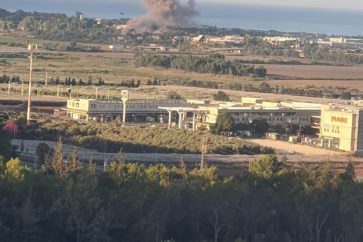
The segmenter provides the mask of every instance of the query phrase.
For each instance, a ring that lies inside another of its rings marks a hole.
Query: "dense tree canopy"
[[[186,56],[182,55],[164,55],[148,54],[144,55],[139,53],[135,55],[135,62],[137,66],[149,67],[147,66],[156,67],[171,68],[178,69],[190,72],[207,73],[218,75],[224,75],[243,76],[254,75],[260,77],[265,77],[267,74],[266,70],[263,66],[257,67],[252,66],[254,65],[242,65],[237,62],[229,61],[225,60],[224,56],[220,55],[212,55],[208,57],[204,57],[189,55]]]
[[[362,221],[363,188],[362,184],[353,180],[354,169],[351,163],[343,173],[339,175],[327,164],[321,166],[298,170],[290,169],[274,156],[268,156],[251,163],[249,172],[233,177],[219,177],[216,168],[192,169],[188,170],[158,164],[150,166],[120,162],[113,162],[102,171],[97,171],[97,165],[91,162],[82,166],[77,161],[72,164],[61,162],[60,156],[56,155],[47,162],[52,168],[39,171],[30,171],[17,160],[12,160],[0,170],[0,193],[2,198],[0,204],[0,235],[2,241],[38,241],[71,242],[94,241],[122,241],[135,242],[172,241],[179,242],[192,241],[203,242],[234,241],[257,242],[321,241],[328,242],[357,242],[363,240]]]

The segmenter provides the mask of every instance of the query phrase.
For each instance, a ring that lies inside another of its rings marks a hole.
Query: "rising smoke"
[[[131,31],[133,31],[137,33],[152,32],[156,30],[165,31],[169,27],[187,27],[192,25],[192,19],[198,14],[195,8],[195,0],[188,0],[187,4],[182,4],[180,0],[142,0],[145,6],[147,11],[146,15],[138,18],[132,19],[127,23],[127,28],[122,32],[125,34]]]

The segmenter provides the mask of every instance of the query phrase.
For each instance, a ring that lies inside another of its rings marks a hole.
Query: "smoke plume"
[[[165,31],[169,27],[187,27],[192,25],[192,21],[193,17],[199,15],[195,9],[195,0],[188,0],[187,4],[182,4],[180,0],[142,0],[146,8],[147,12],[145,16],[133,19],[131,19],[127,24],[128,27],[122,32],[125,34],[131,31],[135,31],[137,33],[152,32],[156,30]]]

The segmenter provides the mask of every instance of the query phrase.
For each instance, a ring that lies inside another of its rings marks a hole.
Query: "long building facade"
[[[123,102],[121,101],[93,99],[82,99],[78,100],[68,100],[67,105],[67,117],[76,120],[104,122],[110,122],[122,116],[123,114]],[[188,103],[184,100],[155,99],[147,99],[143,100],[128,100],[126,107],[126,122],[163,122],[168,119],[168,112],[167,112],[158,108],[161,106],[166,107],[178,105],[184,106]]]

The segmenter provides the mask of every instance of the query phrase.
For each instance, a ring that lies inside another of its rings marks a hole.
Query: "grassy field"
[[[134,62],[133,53],[112,53],[108,52],[92,53],[66,52],[57,52],[45,51],[40,47],[38,56],[34,63],[34,80],[44,80],[47,72],[49,78],[55,78],[59,77],[63,80],[66,76],[87,81],[91,77],[94,82],[100,78],[108,82],[120,82],[123,80],[140,80],[143,85],[150,79],[157,78],[163,80],[167,80],[171,83],[183,80],[189,80],[212,81],[220,84],[231,83],[247,83],[258,85],[260,82],[251,77],[236,77],[225,75],[221,76],[208,74],[189,73],[178,70],[173,70],[146,68],[136,68]],[[318,87],[343,87],[354,88],[363,91],[363,66],[335,66],[313,65],[287,65],[265,64],[268,74],[273,76],[266,77],[272,85],[282,85],[286,87],[304,87],[308,85],[314,85]],[[4,44],[0,45],[0,66],[0,74],[13,75],[20,75],[24,80],[28,80],[28,75],[29,61],[26,57],[26,48],[27,38],[20,38],[0,36],[0,43],[12,43],[23,44],[25,48],[19,47],[12,47]],[[266,62],[271,60],[298,61],[305,62],[305,60],[293,58],[257,57],[258,56],[228,56],[229,59],[242,59],[245,61],[257,60]],[[165,96],[164,92],[158,88],[153,89],[148,87],[136,91],[136,93],[150,94],[151,93],[156,96]],[[44,43],[53,43],[70,44],[66,42],[60,42],[37,40],[41,47]],[[11,58],[5,54],[15,54],[22,53],[22,57],[16,56]],[[281,77],[281,80],[274,80],[276,76]],[[100,47],[105,50],[108,46],[104,45]],[[203,97],[208,95],[200,94],[197,97]],[[85,89],[84,91],[89,93],[91,90]],[[120,90],[116,89],[110,92],[117,92]],[[192,95],[187,92],[186,96]],[[6,58],[1,58],[4,54]]]

